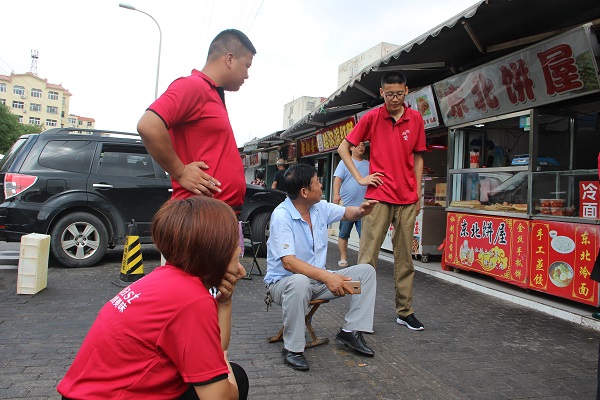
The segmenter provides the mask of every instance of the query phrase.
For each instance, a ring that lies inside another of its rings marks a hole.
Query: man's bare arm
[[[337,176],[334,177],[333,190],[334,193],[333,198],[333,203],[337,204],[339,205],[341,200],[340,191],[342,182],[342,178]]]
[[[213,177],[204,172],[208,167],[203,161],[195,161],[185,166],[174,150],[169,133],[164,123],[161,118],[151,111],[146,111],[138,122],[137,129],[145,146],[150,154],[166,172],[183,187],[192,193],[213,196],[213,192],[221,192],[220,187],[221,183]]]
[[[344,139],[339,146],[337,151],[345,165],[349,171],[359,184],[363,186],[369,185],[378,186],[384,183],[379,177],[384,175],[382,173],[376,172],[365,177],[362,177],[354,164],[350,151],[351,143]]]
[[[374,200],[366,200],[359,206],[350,206],[346,207],[344,215],[342,219],[348,221],[355,221],[372,212],[374,205],[380,201]]]
[[[414,153],[414,165],[416,184],[417,201],[416,206],[416,211],[417,215],[420,211],[421,203],[421,195],[422,195],[421,191],[422,187],[421,185],[422,181],[424,161],[421,153]]]

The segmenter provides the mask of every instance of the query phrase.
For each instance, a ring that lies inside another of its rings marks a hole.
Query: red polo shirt
[[[194,69],[190,76],[177,79],[169,87],[148,109],[157,114],[164,122],[170,133],[174,148],[183,163],[188,164],[194,161],[204,161],[209,167],[206,172],[221,182],[221,193],[215,193],[215,197],[233,207],[243,204],[246,187],[243,165],[237,147],[225,104],[223,91],[205,74]],[[178,182],[172,179],[173,191],[172,198],[185,198],[195,195],[180,186]]]
[[[382,178],[384,184],[377,187],[369,185],[365,197],[388,203],[401,205],[412,204],[417,201],[416,184],[413,153],[426,151],[424,124],[422,117],[418,112],[405,106],[405,110],[399,121],[394,121],[384,105],[366,113],[346,138],[353,145],[366,141],[370,141],[370,173],[380,172],[385,175]]]
[[[148,275],[125,288],[104,305],[89,331],[73,363],[57,388],[58,392],[67,398],[92,400],[119,399],[177,399],[188,389],[190,384],[204,384],[227,378],[229,371],[222,352],[217,302],[198,277],[193,276],[170,264],[155,269]]]

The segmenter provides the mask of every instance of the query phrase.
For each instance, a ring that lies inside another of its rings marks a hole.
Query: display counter
[[[456,154],[448,174],[448,195],[450,199],[447,209],[446,240],[444,259],[446,265],[454,268],[479,272],[520,287],[534,290],[597,307],[599,303],[598,283],[589,278],[600,244],[600,221],[598,212],[600,196],[597,169],[575,169],[575,119],[565,121],[563,117],[540,117],[543,127],[531,134],[523,128],[518,132],[511,120],[498,121],[485,131],[457,130],[452,142]],[[514,142],[507,143],[514,148],[515,157],[511,161],[505,156],[504,165],[495,166],[494,149],[499,141],[500,133],[514,135],[517,139],[528,137],[521,148]],[[524,145],[546,149],[553,157],[530,157],[523,153],[536,154],[535,150]],[[592,157],[588,164],[595,165]]]

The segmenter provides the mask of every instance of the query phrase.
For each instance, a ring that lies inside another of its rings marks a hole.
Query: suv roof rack
[[[51,128],[40,133],[44,135],[59,134],[74,134],[94,136],[121,138],[127,138],[140,139],[139,134],[135,133],[125,132],[94,129],[72,128]]]

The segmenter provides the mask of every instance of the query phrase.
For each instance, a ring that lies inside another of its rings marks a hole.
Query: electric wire
[[[256,18],[262,7],[264,3],[264,0],[261,0],[261,2],[250,24],[247,29],[249,33],[251,30],[253,25]]]

